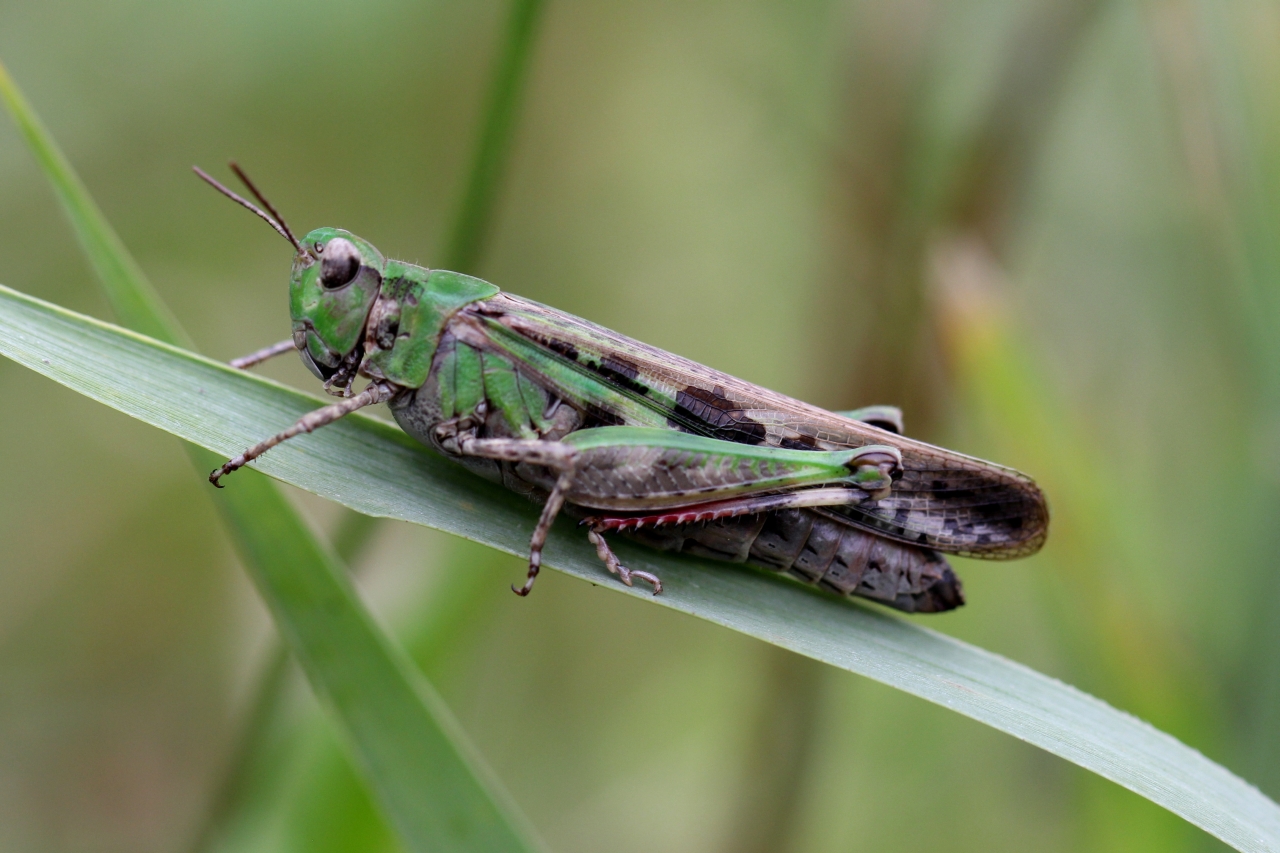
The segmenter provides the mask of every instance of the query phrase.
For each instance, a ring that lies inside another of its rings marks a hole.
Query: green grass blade
[[[263,745],[246,764],[242,803],[220,824],[216,843],[207,849],[219,851],[270,850],[276,853],[363,850],[387,850],[390,831],[362,789],[359,773],[349,762],[330,725],[323,724],[321,709],[309,707],[302,711],[286,700],[263,734]],[[450,571],[432,582],[429,593],[395,638],[429,679],[488,630],[495,606],[505,591],[493,564],[510,565],[508,556],[459,539],[448,548],[447,565],[467,567],[464,571]],[[287,780],[282,778],[281,767],[288,767]],[[281,718],[288,719],[288,728],[281,727]]]
[[[247,569],[274,616],[276,624],[317,694],[333,714],[381,807],[409,850],[498,851],[537,849],[529,829],[485,770],[446,707],[399,649],[388,642],[352,589],[340,560],[320,543],[274,485],[255,474],[244,479],[236,493],[217,502]],[[0,95],[57,193],[118,317],[131,327],[168,342],[186,342],[187,336],[169,313],[1,64]],[[201,473],[220,465],[222,458],[196,446],[190,455]]]
[[[526,79],[534,35],[544,0],[512,0],[505,38],[499,52],[500,61],[491,85],[488,102],[463,196],[443,253],[438,262],[441,268],[474,273],[490,229],[495,205],[513,136],[519,103]]]
[[[406,845],[415,850],[496,851],[531,849],[507,815],[510,805],[486,792],[499,787],[476,769],[482,766],[446,707],[399,648],[390,644],[361,605],[336,560],[317,548],[306,548],[292,525],[296,516],[277,512],[266,517],[247,501],[226,500],[224,513],[248,562],[271,567],[258,583],[275,616],[278,627],[312,683],[340,721],[367,782]]]
[[[610,581],[581,533],[567,522],[552,532],[545,563],[608,589],[685,612],[922,697],[1025,740],[1114,781],[1181,816],[1242,851],[1280,850],[1280,808],[1250,785],[1173,738],[1091,696],[1006,659],[870,607],[836,599],[761,572],[648,550],[619,540],[615,547],[630,567],[660,573],[666,590],[659,598]],[[0,353],[96,400],[217,452],[229,455],[320,404],[314,397],[0,287]],[[397,518],[442,529],[514,554],[524,554],[538,512],[530,503],[430,452],[388,424],[356,414],[318,432],[281,445],[259,460],[264,472],[367,514]],[[228,491],[245,487],[235,476],[228,481]]]

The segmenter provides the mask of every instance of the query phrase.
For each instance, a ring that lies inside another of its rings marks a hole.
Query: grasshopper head
[[[381,287],[386,260],[372,245],[347,231],[333,228],[320,228],[310,232],[300,242],[300,249],[293,262],[290,284],[290,307],[294,343],[310,371],[328,384],[343,378],[349,383],[359,363],[366,321]]]

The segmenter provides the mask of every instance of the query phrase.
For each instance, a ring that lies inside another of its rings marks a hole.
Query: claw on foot
[[[217,488],[222,488],[225,486],[219,480],[224,476],[244,466],[247,462],[243,454],[230,460],[210,473],[209,478],[209,482]]]
[[[662,591],[662,585],[660,579],[652,573],[634,570],[630,570],[619,564],[618,569],[618,573],[622,582],[628,586],[633,586],[632,578],[649,582],[653,587],[653,595],[659,595]]]
[[[648,572],[630,570],[623,566],[609,547],[604,538],[598,530],[593,528],[588,531],[589,541],[595,546],[598,556],[605,565],[609,572],[618,576],[623,583],[628,586],[633,586],[633,578],[649,582],[654,588],[652,593],[656,596],[662,592],[662,583],[656,575]]]
[[[510,587],[514,593],[522,597],[529,596],[540,570],[541,554],[540,550],[531,553],[530,561],[526,581],[524,585],[518,588],[514,584]]]

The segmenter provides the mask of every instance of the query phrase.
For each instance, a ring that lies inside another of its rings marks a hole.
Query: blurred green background
[[[592,3],[551,0],[540,22],[526,95],[490,244],[474,272],[504,287],[826,408],[900,403],[910,434],[1022,468],[1046,486],[1056,525],[1042,555],[1009,565],[957,560],[971,603],[927,624],[1051,673],[1144,718],[1280,797],[1280,320],[1280,4],[1268,2],[688,2]],[[948,711],[729,632],[550,573],[528,601],[509,594],[521,562],[423,529],[384,523],[354,562],[369,600],[411,650],[554,851],[1205,850],[1219,842],[1117,786]],[[235,776],[272,629],[220,531],[208,492],[172,439],[4,361],[0,378],[0,850],[396,850],[298,676],[291,679]],[[188,167],[240,160],[299,232],[327,223],[355,230],[392,256],[432,265],[457,207],[507,7],[503,2],[0,2],[0,55],[202,352],[228,359],[287,336],[287,247],[262,224],[197,182]],[[7,122],[0,126],[0,282],[99,317],[110,315],[43,178]],[[331,533],[345,522],[337,508],[292,491],[317,528]],[[302,366],[288,358],[263,372],[314,390]]]

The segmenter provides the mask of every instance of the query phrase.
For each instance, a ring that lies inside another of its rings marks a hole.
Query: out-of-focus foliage
[[[549,4],[492,248],[475,272],[515,291],[823,406],[902,402],[910,433],[1020,467],[1041,478],[1055,509],[1055,529],[1042,556],[1008,566],[961,563],[971,604],[930,624],[1055,674],[1149,720],[1280,797],[1280,622],[1269,611],[1280,581],[1275,554],[1280,504],[1279,68],[1280,9],[1270,3],[666,3],[594,4]],[[526,602],[505,591],[519,564],[403,526],[387,526],[362,558],[365,591],[406,637],[421,630],[429,675],[554,850],[632,850],[1201,849],[1217,842],[1137,797],[992,731],[865,681],[830,672],[737,636],[551,575]],[[278,237],[189,178],[188,165],[239,158],[298,229],[334,223],[367,236],[390,255],[431,263],[460,190],[503,6],[495,3],[43,4],[0,2],[0,53],[201,350],[228,358],[285,336],[287,249]],[[170,440],[4,363],[0,504],[0,845],[23,849],[172,850],[194,834],[235,742],[268,626],[219,535],[204,489]],[[391,844],[302,691],[286,696],[230,837],[243,849],[368,849]],[[91,314],[106,311],[52,200],[14,134],[0,133],[0,280]],[[334,523],[333,507],[299,497],[320,527]],[[280,364],[267,373],[309,385],[298,364]],[[438,619],[445,590],[459,602]]]

